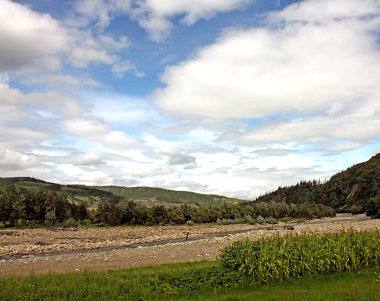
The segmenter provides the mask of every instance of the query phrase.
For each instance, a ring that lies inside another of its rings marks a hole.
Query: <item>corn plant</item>
[[[268,282],[281,279],[289,279],[301,277],[301,276],[357,270],[362,267],[367,267],[380,265],[380,231],[357,232],[352,230],[345,232],[322,234],[309,234],[268,237],[259,239],[255,241],[246,241],[238,242],[224,249],[221,254],[220,259],[223,267],[231,271],[237,271],[243,276],[247,277],[254,282]]]

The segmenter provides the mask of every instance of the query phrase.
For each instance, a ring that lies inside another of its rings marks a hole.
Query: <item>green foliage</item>
[[[365,208],[372,205],[367,203],[372,199],[380,196],[380,154],[377,154],[368,161],[363,163],[357,164],[331,177],[329,181],[322,183],[319,181],[302,181],[293,186],[285,187],[280,187],[275,191],[258,197],[256,201],[261,202],[266,202],[273,201],[277,202],[296,203],[314,202],[323,204],[331,207],[338,211],[344,212],[363,213]],[[371,213],[372,216],[377,216],[377,213]]]
[[[104,200],[111,202],[119,202],[122,198],[109,192],[92,187],[83,185],[65,185],[47,182],[41,180],[28,177],[15,177],[13,178],[0,178],[0,186],[7,186],[11,185],[17,188],[23,188],[37,192],[53,192],[60,196],[64,198],[68,198],[70,196],[75,198],[82,197],[98,197]]]
[[[380,195],[377,196],[372,198],[371,198],[366,202],[364,206],[364,210],[365,210],[367,215],[371,216],[373,218],[380,218]]]
[[[23,227],[35,224],[44,224],[47,226],[52,226],[60,222],[60,224],[69,219],[73,219],[77,221],[84,219],[88,214],[87,209],[81,205],[77,205],[60,196],[54,192],[47,192],[43,191],[29,190],[22,188],[17,188],[13,185],[0,187],[0,222],[7,226],[14,226]]]
[[[132,187],[110,186],[97,186],[96,189],[102,190],[113,193],[113,194],[127,199],[136,201],[139,200],[153,200],[161,202],[174,203],[195,204],[203,206],[220,206],[224,203],[231,204],[236,204],[242,202],[242,200],[216,195],[203,194],[186,191],[178,191],[159,188],[147,187]]]
[[[275,223],[279,219],[286,217],[297,218],[311,218],[336,215],[330,207],[313,203],[301,204],[291,204],[271,202],[267,203],[246,202],[235,204],[224,204],[218,207],[192,206],[185,204],[174,207],[166,207],[159,205],[149,207],[137,202],[125,200],[117,203],[104,201],[100,201],[96,210],[89,211],[83,203],[78,204],[54,192],[49,192],[19,188],[11,185],[0,188],[0,222],[7,226],[16,226],[23,227],[36,224],[48,226],[54,226],[58,224],[65,226],[78,225],[80,221],[90,221],[97,225],[154,225],[204,223],[234,224],[239,223]]]
[[[238,242],[224,249],[221,254],[220,259],[224,268],[230,271],[235,271],[248,278],[253,282],[266,283],[282,279],[286,280],[311,275],[349,271],[353,271],[360,268],[380,265],[380,231],[359,232],[353,231],[348,232],[330,233],[321,235],[313,234],[305,234],[297,236],[292,235],[263,238],[253,241]]]
[[[235,272],[224,271],[216,262],[199,262],[195,263],[177,264],[117,271],[95,272],[83,272],[60,275],[49,274],[45,275],[32,275],[21,277],[0,277],[0,300],[34,300],[38,301],[49,300],[180,300],[298,300],[318,300],[322,301],[349,300],[379,300],[380,294],[380,287],[377,283],[380,279],[380,268],[364,269],[354,273],[345,273],[301,278],[296,280],[277,282],[265,285],[249,284]]]

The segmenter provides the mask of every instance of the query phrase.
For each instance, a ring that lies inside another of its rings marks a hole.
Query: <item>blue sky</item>
[[[306,179],[327,179],[336,172],[368,159],[380,150],[380,49],[379,45],[380,5],[379,0],[314,0],[294,1],[272,0],[175,0],[77,0],[61,1],[45,0],[21,1],[0,0],[0,166],[0,176],[30,176],[56,182],[101,185],[152,186],[217,194],[252,199],[265,192]]]

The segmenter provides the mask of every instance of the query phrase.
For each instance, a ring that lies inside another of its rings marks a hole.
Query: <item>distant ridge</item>
[[[196,193],[187,191],[179,191],[160,188],[146,187],[101,186],[71,185],[66,185],[48,182],[30,177],[9,177],[7,178],[0,178],[0,185],[14,185],[18,187],[35,190],[56,192],[60,195],[69,196],[75,200],[76,198],[81,201],[87,201],[91,203],[96,199],[100,199],[104,201],[114,202],[118,202],[124,199],[132,200],[137,202],[142,201],[146,203],[150,202],[158,205],[161,203],[166,205],[183,203],[207,206],[219,206],[225,203],[229,204],[234,203],[244,202],[243,200],[217,195]]]
[[[306,201],[320,203],[331,207],[338,211],[354,211],[361,212],[370,199],[380,196],[380,153],[375,155],[369,160],[365,162],[353,165],[353,166],[332,176],[330,180],[325,183],[321,183],[317,181],[304,181],[288,187],[280,187],[276,191],[260,196],[255,200],[259,202],[278,201],[284,201],[288,203],[301,203]]]

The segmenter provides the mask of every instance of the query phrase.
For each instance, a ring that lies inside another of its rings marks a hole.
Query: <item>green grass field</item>
[[[21,277],[0,277],[0,300],[120,300],[251,300],[319,300],[323,301],[350,300],[373,301],[380,300],[380,267],[369,268],[351,272],[301,278],[296,280],[275,282],[267,285],[255,285],[244,283],[233,282],[234,274],[221,274],[219,266],[216,262],[201,262],[195,263],[165,265],[156,267],[104,272],[86,272],[73,274],[55,275],[32,275]],[[231,287],[226,288],[225,280],[229,281]]]

